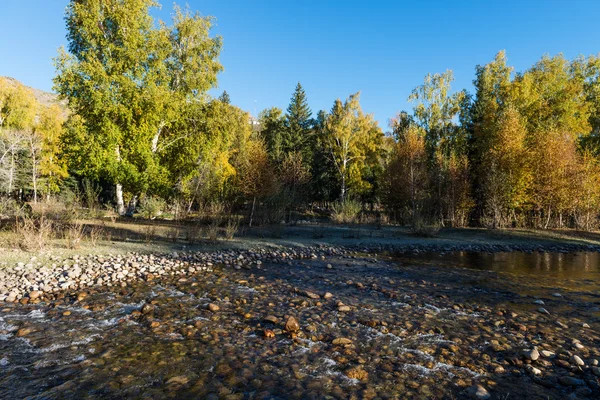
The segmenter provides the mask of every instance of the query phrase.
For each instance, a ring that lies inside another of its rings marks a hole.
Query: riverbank
[[[35,255],[21,251],[7,252],[0,263],[4,268],[0,269],[0,301],[13,302],[41,301],[47,297],[51,299],[58,293],[66,290],[75,291],[97,286],[126,286],[132,282],[147,281],[164,274],[186,276],[194,274],[198,271],[211,269],[214,264],[234,265],[239,268],[263,262],[281,262],[287,259],[323,258],[323,256],[371,253],[375,255],[394,255],[426,253],[477,252],[493,253],[506,252],[548,252],[555,253],[600,252],[600,239],[595,234],[564,231],[559,232],[533,231],[493,231],[470,229],[446,229],[434,238],[420,238],[412,236],[402,228],[388,227],[377,229],[366,226],[315,226],[283,227],[278,238],[266,237],[263,230],[254,230],[235,240],[218,242],[214,241],[192,246],[166,241],[146,242],[119,241],[104,242],[93,248],[74,250],[55,249]],[[125,252],[133,248],[139,252]],[[83,251],[95,251],[86,255]],[[98,253],[104,249],[108,254]]]
[[[20,262],[38,265],[60,259],[92,254],[97,255],[125,255],[129,253],[150,254],[168,254],[186,252],[207,252],[223,250],[245,250],[267,248],[298,248],[319,246],[344,247],[350,250],[364,248],[397,251],[444,251],[455,250],[497,252],[502,251],[551,251],[555,252],[596,251],[600,249],[600,233],[569,230],[531,230],[515,229],[493,230],[473,228],[443,228],[433,237],[419,237],[411,234],[408,228],[395,226],[343,225],[307,223],[295,225],[280,225],[250,228],[241,226],[233,239],[209,240],[201,237],[192,241],[184,239],[200,229],[195,225],[188,225],[165,220],[151,221],[125,218],[112,222],[101,220],[86,220],[80,222],[89,229],[95,228],[99,238],[93,242],[83,240],[74,248],[63,239],[53,239],[40,251],[25,251],[20,248],[18,237],[9,231],[0,231],[0,268],[13,266]]]

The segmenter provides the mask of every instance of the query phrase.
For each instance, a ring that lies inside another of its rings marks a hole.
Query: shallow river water
[[[384,398],[470,398],[473,386],[481,385],[495,398],[600,398],[596,361],[600,359],[600,259],[597,253],[572,254],[516,253],[483,254],[451,253],[391,257],[365,255],[261,265],[239,270],[223,266],[182,279],[175,278],[141,283],[123,288],[96,288],[79,300],[74,292],[60,300],[32,305],[0,303],[0,399],[39,399],[200,398],[227,399]],[[533,348],[549,352],[537,358],[524,355]],[[299,330],[285,328],[290,316],[299,322]],[[218,305],[219,310],[208,310],[208,304]]]

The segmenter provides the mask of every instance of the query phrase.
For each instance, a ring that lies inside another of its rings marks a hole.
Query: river
[[[496,398],[531,398],[600,397],[596,363],[600,356],[600,259],[597,253],[558,254],[542,253],[456,253],[393,256],[362,255],[264,264],[239,270],[223,266],[185,278],[170,278],[130,285],[124,288],[95,288],[84,293],[68,293],[61,299],[39,304],[0,303],[0,398],[61,399],[180,398],[245,399],[366,398],[470,398],[478,384]],[[285,328],[291,316],[298,321],[298,330]],[[534,348],[540,357],[530,356]]]

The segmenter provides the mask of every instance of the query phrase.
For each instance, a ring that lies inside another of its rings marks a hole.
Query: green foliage
[[[90,160],[74,164],[87,176],[97,176],[115,184],[122,184],[127,191],[138,194],[154,188],[157,192],[169,185],[167,181],[169,166],[160,163],[160,150],[182,137],[181,110],[191,102],[204,102],[206,91],[216,85],[216,76],[223,69],[217,59],[221,48],[220,37],[211,38],[209,34],[213,19],[176,8],[171,26],[155,22],[150,15],[150,8],[159,5],[152,0],[133,0],[116,5],[99,0],[82,2],[73,0],[67,8],[66,19],[69,44],[68,52],[62,49],[55,61],[58,74],[54,80],[56,91],[69,102],[73,117],[72,130],[63,144],[66,153]]]
[[[311,117],[312,113],[307,102],[306,94],[300,83],[298,83],[290,101],[285,119],[285,136],[284,136],[282,145],[284,153],[297,152],[301,153],[307,160],[311,155],[310,151],[312,122]]]
[[[363,113],[359,103],[360,93],[352,94],[345,102],[336,99],[331,112],[326,119],[323,133],[322,142],[334,166],[340,185],[340,201],[344,202],[348,193],[359,195],[370,189],[371,185],[365,178],[365,167],[378,162],[383,133],[372,115]]]
[[[155,196],[147,196],[142,202],[138,209],[139,214],[146,219],[154,219],[160,216],[166,208],[166,202],[162,198]]]
[[[226,104],[231,104],[231,99],[227,91],[225,91],[219,96],[218,100]]]
[[[285,157],[284,140],[286,134],[285,117],[281,109],[275,107],[262,111],[259,116],[260,133],[267,147],[270,159],[275,162],[280,162]]]

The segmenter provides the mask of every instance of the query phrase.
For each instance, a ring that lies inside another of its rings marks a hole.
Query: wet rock
[[[585,363],[579,356],[575,355],[574,354],[571,358],[571,362],[576,365],[579,366],[584,366],[585,364]]]
[[[542,374],[542,372],[540,369],[536,368],[531,365],[527,365],[526,368],[527,372],[528,372],[533,375],[538,376]]]
[[[87,298],[88,297],[88,293],[86,292],[81,292],[79,293],[78,293],[77,297],[77,301],[81,301]]]
[[[479,384],[476,385],[472,386],[471,386],[468,391],[469,396],[473,399],[482,400],[486,400],[491,398],[491,396],[489,392],[488,392],[486,388]]]
[[[345,338],[337,338],[332,341],[332,343],[335,345],[349,345],[353,343],[351,339]]]
[[[300,326],[298,321],[297,319],[293,317],[289,317],[285,325],[285,330],[289,332],[294,333],[298,332],[300,330]]]
[[[320,295],[317,294],[309,291],[305,291],[305,295],[310,298],[313,299],[320,299]]]
[[[525,350],[524,349],[522,353],[525,358],[529,360],[534,361],[538,360],[538,359],[540,355],[537,349],[535,348],[531,349]]]
[[[265,329],[263,332],[264,337],[267,338],[274,338],[275,336],[275,335],[274,331],[269,329]]]
[[[543,350],[539,351],[540,355],[544,357],[545,358],[552,359],[556,357],[556,355],[554,352],[547,350]]]
[[[183,375],[179,375],[181,376],[176,376],[171,378],[167,380],[166,384],[169,385],[185,385],[189,382],[189,378]]]
[[[367,371],[365,371],[362,367],[358,366],[359,367],[354,367],[350,368],[345,371],[345,375],[349,377],[351,379],[356,379],[360,381],[364,381],[368,380],[369,375]]]
[[[148,303],[147,303],[142,306],[141,310],[140,310],[143,315],[147,315],[153,313],[155,308],[154,306]]]
[[[586,384],[583,380],[579,379],[569,376],[561,376],[558,380],[561,385],[565,386],[569,386],[573,387],[578,386],[582,386]]]
[[[25,327],[18,330],[17,329],[16,336],[19,337],[23,337],[28,335],[35,331],[34,330],[34,329],[29,327]]]
[[[213,303],[209,303],[207,306],[207,309],[212,312],[218,312],[220,309],[221,308],[217,305]]]
[[[262,319],[264,320],[262,321],[268,322],[273,324],[277,324],[279,321],[280,320],[276,317],[272,315],[268,315]]]

